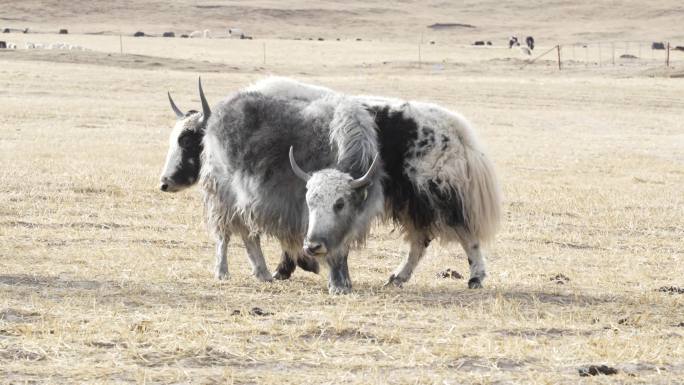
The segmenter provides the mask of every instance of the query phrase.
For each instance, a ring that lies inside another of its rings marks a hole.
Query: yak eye
[[[340,212],[344,207],[345,203],[343,199],[341,198],[337,200],[338,201],[334,204],[333,208],[335,212]]]
[[[186,148],[191,146],[191,141],[192,143],[191,137],[188,135],[183,135],[185,136],[181,136],[178,140],[180,147]]]

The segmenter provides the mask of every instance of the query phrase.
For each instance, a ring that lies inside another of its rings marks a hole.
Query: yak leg
[[[423,234],[420,234],[415,236],[410,236],[410,249],[408,254],[402,263],[389,278],[385,286],[392,284],[398,287],[400,287],[410,279],[415,268],[425,254],[426,250],[430,242],[430,238]]]
[[[486,275],[486,269],[484,257],[482,255],[479,241],[470,239],[464,236],[461,240],[461,244],[465,252],[466,252],[470,269],[470,278],[468,282],[468,287],[472,289],[478,288],[482,288],[482,283]]]
[[[226,233],[217,237],[218,239],[216,245],[216,256],[215,275],[216,279],[221,280],[225,280],[229,279],[229,276],[227,260],[227,248],[230,238],[230,234]]]
[[[296,259],[291,256],[294,253],[283,250],[280,261],[273,276],[274,279],[281,280],[289,279],[296,268],[298,266],[304,270],[318,274],[320,269],[317,261],[313,258],[308,256],[301,252],[297,252]]]
[[[285,280],[289,279],[296,268],[296,264],[294,259],[290,255],[287,251],[283,250],[280,261],[272,277],[277,280]]]
[[[347,294],[351,292],[352,286],[351,280],[349,273],[347,261],[348,255],[348,249],[344,252],[336,255],[330,255],[326,257],[326,262],[329,268],[329,279],[328,286],[330,294]]]
[[[247,253],[249,259],[252,266],[252,273],[258,280],[266,282],[271,281],[272,278],[265,261],[261,248],[259,235],[251,235],[246,231],[241,234]]]
[[[297,265],[304,270],[316,274],[318,274],[320,270],[319,264],[316,259],[311,257],[307,255],[302,252],[300,252],[297,257]]]

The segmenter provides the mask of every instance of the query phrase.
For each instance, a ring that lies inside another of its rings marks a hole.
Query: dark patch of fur
[[[339,288],[345,287],[351,289],[351,278],[350,278],[347,260],[347,256],[345,255],[334,258],[329,256],[328,259],[328,264],[330,268],[329,273],[329,285]]]
[[[419,191],[413,182],[417,170],[407,165],[407,159],[424,156],[437,145],[435,131],[429,127],[420,128],[414,120],[405,117],[402,110],[394,110],[386,106],[376,106],[367,108],[375,115],[381,156],[385,167],[386,178],[382,181],[390,212],[394,220],[400,222],[404,215],[408,217],[414,227],[419,230],[429,229],[439,217],[448,225],[452,227],[464,226],[465,220],[461,202],[458,192],[452,189],[440,190],[441,180],[437,178],[433,181],[428,182],[429,197],[426,193]],[[446,149],[449,144],[449,138],[442,135],[442,148]]]
[[[318,274],[320,270],[319,263],[315,259],[310,257],[303,254],[300,254],[297,259],[297,265],[304,270]]]
[[[403,214],[406,213],[417,228],[427,228],[434,220],[434,213],[427,198],[418,193],[410,178],[406,173],[407,169],[405,162],[418,138],[418,127],[415,121],[404,117],[402,111],[394,111],[388,106],[369,107],[369,111],[375,115],[380,152],[385,169],[386,177],[383,181],[383,187],[390,210],[390,213],[394,220],[401,221]]]
[[[287,252],[283,252],[279,263],[276,269],[276,273],[274,277],[275,278],[280,280],[284,280],[289,279],[296,268],[295,262],[290,256]]]
[[[204,129],[186,130],[177,138],[181,152],[181,158],[180,168],[176,170],[171,177],[174,183],[180,185],[191,185],[198,181],[201,167],[201,162],[200,155],[203,149],[202,141],[204,134]]]

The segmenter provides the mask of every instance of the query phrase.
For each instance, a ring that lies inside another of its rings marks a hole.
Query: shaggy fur
[[[308,221],[305,197],[306,185],[294,176],[289,166],[288,151],[290,146],[297,146],[297,160],[305,169],[337,168],[351,175],[361,175],[367,170],[374,155],[375,145],[358,145],[358,138],[375,138],[375,125],[363,105],[357,101],[335,94],[327,95],[312,101],[297,99],[284,99],[257,92],[244,91],[226,99],[216,106],[209,120],[204,140],[203,165],[201,175],[209,224],[217,234],[229,234],[237,230],[274,236],[279,239],[285,252],[284,256],[297,255],[301,250]],[[362,227],[363,231],[356,232],[355,236],[344,238],[350,243],[362,242],[368,231]],[[381,197],[381,188],[378,184],[371,196]],[[321,260],[331,265],[341,265],[337,261]],[[292,269],[291,262],[282,264]]]
[[[346,254],[350,246],[364,241],[373,218],[380,217],[390,218],[404,230],[412,248],[406,258],[389,280],[399,285],[408,280],[432,239],[460,242],[466,251],[471,268],[470,287],[479,287],[486,274],[480,244],[494,237],[500,216],[500,197],[492,165],[477,142],[473,130],[462,116],[431,104],[368,96],[348,97],[328,89],[281,78],[268,78],[222,101],[212,113],[203,142],[201,177],[208,223],[216,235],[219,246],[227,244],[231,234],[237,232],[260,254],[258,234],[272,235],[280,240],[284,251],[276,276],[287,279],[296,267],[292,257],[298,255],[307,229],[309,236],[335,240],[325,263],[338,269],[331,273],[331,286],[339,285],[332,280],[350,282],[346,266]],[[348,187],[348,181],[364,175],[376,153],[380,154],[380,170],[372,176],[373,183],[360,191],[354,191]],[[306,171],[318,170],[305,186],[289,169],[288,148],[294,145],[296,162]],[[341,199],[354,209],[341,217],[333,207]],[[318,271],[317,265],[299,260],[299,265]]]

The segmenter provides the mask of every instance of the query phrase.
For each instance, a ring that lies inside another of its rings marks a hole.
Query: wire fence
[[[626,41],[611,41],[605,42],[578,43],[558,45],[542,53],[529,62],[530,64],[541,58],[557,60],[559,69],[578,66],[591,67],[625,66],[640,67],[657,67],[684,66],[684,46],[675,46],[668,42]]]

